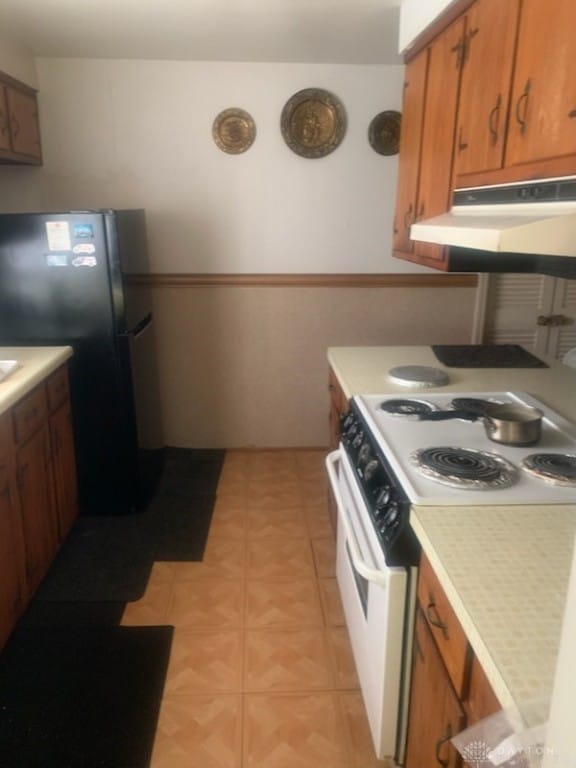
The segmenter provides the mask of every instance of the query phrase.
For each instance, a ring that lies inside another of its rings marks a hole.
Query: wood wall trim
[[[184,288],[213,286],[258,287],[331,287],[336,288],[359,287],[370,288],[379,287],[402,288],[418,288],[475,287],[477,283],[477,274],[442,273],[438,274],[207,274],[201,273],[179,274],[155,274],[147,275],[129,275],[129,283],[134,284],[149,285],[155,287]]]

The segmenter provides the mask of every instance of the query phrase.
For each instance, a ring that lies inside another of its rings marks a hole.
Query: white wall
[[[391,236],[398,158],[380,156],[370,147],[367,136],[371,119],[383,109],[401,109],[403,67],[185,62],[72,60],[39,59],[39,70],[44,164],[45,197],[48,208],[144,206],[148,214],[152,269],[156,272],[272,273],[279,272],[415,272],[423,270],[391,257]],[[326,88],[341,99],[349,117],[346,137],[334,153],[322,159],[305,159],[290,151],[281,137],[280,120],[283,105],[296,91],[308,87]],[[258,135],[250,150],[240,155],[228,155],[215,146],[211,133],[213,120],[220,111],[231,106],[246,109],[255,120]]]

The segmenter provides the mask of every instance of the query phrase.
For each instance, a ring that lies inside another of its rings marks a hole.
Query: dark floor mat
[[[150,532],[146,514],[142,513],[117,517],[85,516],[78,518],[36,594],[37,600],[88,601],[102,601],[127,602],[139,599],[145,590],[155,556],[155,542]]]
[[[131,515],[115,516],[83,516],[78,518],[36,594],[36,601],[86,602],[94,601],[127,603],[140,599],[144,593],[154,560],[197,561],[202,559],[214,505],[216,489],[225,452],[169,448],[166,453],[164,471],[153,498],[145,511]]]
[[[173,633],[173,627],[95,627],[79,629],[26,629],[15,632],[0,657],[0,767],[5,768],[148,768],[150,761]]]
[[[439,361],[448,367],[467,368],[548,368],[547,364],[520,346],[512,344],[503,344],[499,345],[433,345],[432,350]]]
[[[198,561],[202,559],[212,515],[215,497],[206,495],[197,495],[191,496],[174,493],[169,497],[164,499],[160,510],[157,514],[153,526],[156,544],[155,553],[155,560],[162,561]]]
[[[47,601],[39,600],[34,598],[28,606],[24,614],[18,623],[18,628],[62,627],[115,626],[120,624],[126,606],[125,602],[110,602],[88,601],[81,602]]]

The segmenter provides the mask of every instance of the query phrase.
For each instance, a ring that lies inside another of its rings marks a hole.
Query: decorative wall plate
[[[370,144],[377,153],[384,155],[392,155],[398,153],[399,147],[401,128],[401,114],[396,111],[383,111],[374,117],[370,124],[368,134]]]
[[[284,106],[281,117],[281,130],[286,144],[296,153],[307,158],[318,158],[328,155],[336,149],[343,139],[346,128],[346,114],[343,106],[337,97],[325,90],[310,88],[295,93]]]
[[[243,110],[238,108],[231,108],[223,111],[218,114],[213,123],[212,132],[213,138],[218,147],[225,152],[233,154],[238,154],[247,150],[252,144],[255,138],[256,132],[255,124],[250,114]]]

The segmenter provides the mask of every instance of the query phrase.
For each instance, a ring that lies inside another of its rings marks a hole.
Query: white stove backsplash
[[[412,503],[416,505],[482,506],[488,505],[576,504],[576,487],[551,484],[540,478],[533,476],[521,468],[522,459],[530,454],[549,452],[576,455],[576,426],[530,395],[522,392],[446,393],[440,394],[419,392],[412,397],[408,394],[358,396],[354,398],[369,427]],[[541,438],[536,445],[518,447],[505,445],[491,441],[487,436],[482,421],[473,422],[461,420],[437,421],[420,421],[413,417],[391,415],[378,408],[383,401],[398,399],[414,399],[427,402],[435,409],[449,409],[455,397],[466,397],[528,405],[540,408],[544,413]],[[518,469],[517,482],[505,488],[453,488],[423,476],[417,467],[413,466],[410,457],[417,449],[441,446],[488,452],[505,459]]]

